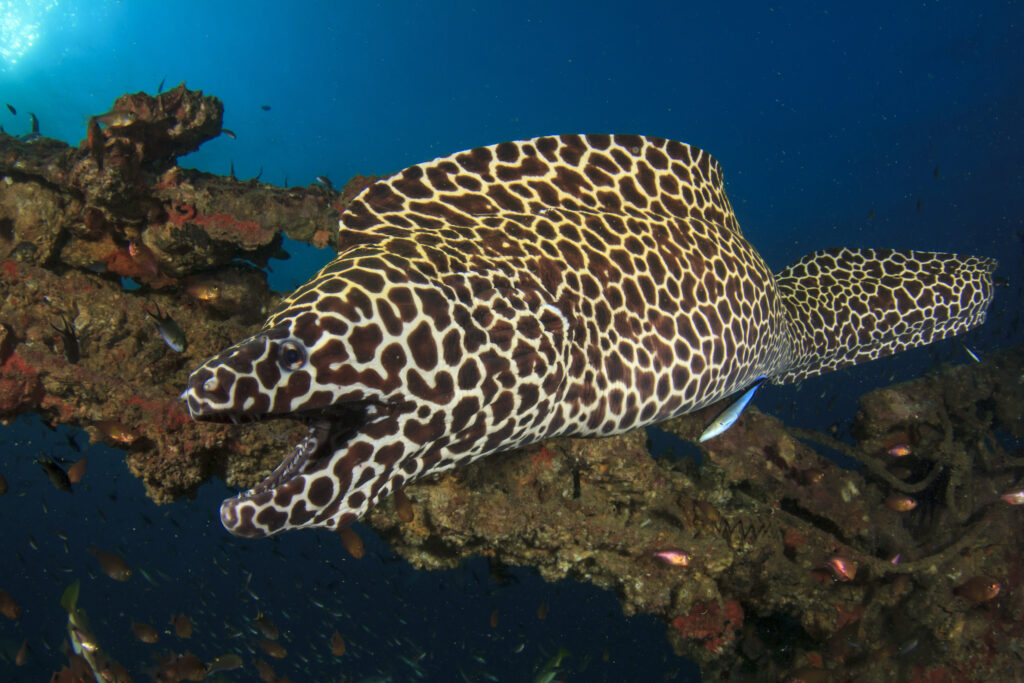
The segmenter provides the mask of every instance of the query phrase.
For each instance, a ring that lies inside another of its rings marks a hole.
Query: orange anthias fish
[[[404,490],[400,488],[393,493],[393,498],[397,516],[404,523],[409,523],[413,521],[414,517],[414,511],[410,500]]]
[[[918,503],[914,498],[905,494],[892,493],[885,500],[885,505],[891,509],[898,512],[907,512],[916,508]]]
[[[84,476],[88,459],[87,456],[83,456],[67,469],[67,477],[72,484],[76,484],[80,482]]]
[[[159,639],[159,634],[153,627],[148,624],[141,622],[132,622],[131,627],[133,633],[138,640],[144,643],[152,644],[157,642]]]
[[[343,527],[337,532],[341,538],[344,547],[354,559],[361,559],[365,554],[365,546],[362,540],[359,536],[357,532],[350,527]]]
[[[118,443],[127,444],[131,444],[137,439],[137,435],[133,432],[130,427],[120,422],[109,420],[102,420],[95,423],[94,427],[99,431],[101,435]]]
[[[689,563],[691,558],[689,554],[678,550],[667,550],[655,553],[654,556],[671,565],[676,566],[687,566]]]
[[[1010,491],[1000,496],[1001,500],[1012,505],[1020,505],[1024,504],[1024,489],[1015,489],[1017,490]]]
[[[20,618],[21,608],[11,595],[0,588],[0,614],[1,614],[9,619],[15,620]]]
[[[857,563],[848,557],[836,554],[831,557],[828,561],[828,566],[832,571],[835,578],[839,581],[852,581],[855,577],[857,569]]]
[[[258,640],[255,644],[268,655],[274,658],[281,659],[285,658],[287,655],[287,650],[281,645],[275,641],[264,639],[262,640]]]
[[[346,644],[343,638],[337,630],[335,630],[331,637],[330,644],[331,642],[331,651],[334,656],[341,657],[346,651]]]
[[[996,597],[1000,592],[1001,588],[1001,584],[993,578],[985,576],[975,576],[957,586],[953,591],[954,594],[973,604],[987,601]]]
[[[176,635],[180,638],[185,639],[190,638],[193,632],[193,626],[188,617],[185,614],[181,613],[173,618],[173,624]]]
[[[901,444],[896,444],[887,449],[888,454],[893,457],[904,457],[912,453],[912,447],[906,443],[899,443]]]
[[[101,550],[93,546],[88,549],[96,558],[99,563],[102,572],[112,579],[118,581],[124,582],[131,578],[132,572],[123,558],[115,553]]]

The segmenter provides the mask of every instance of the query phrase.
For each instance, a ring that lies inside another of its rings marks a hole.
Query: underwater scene
[[[627,681],[1024,681],[1024,7],[1015,1],[882,3],[496,2],[0,2],[0,681],[524,682]]]

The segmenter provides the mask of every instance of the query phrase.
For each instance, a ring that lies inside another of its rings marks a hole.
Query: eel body
[[[742,234],[725,192],[720,166],[708,153],[679,142],[632,135],[563,135],[481,147],[411,167],[367,187],[347,208],[341,219],[338,256],[288,297],[257,334],[224,350],[192,372],[183,395],[194,420],[247,421],[291,416],[308,424],[308,434],[265,481],[221,505],[221,522],[235,535],[258,537],[301,527],[342,528],[402,485],[490,454],[560,435],[612,435],[699,409],[766,377],[774,383],[792,382],[958,334],[983,322],[992,294],[993,259],[944,253],[844,248],[813,252],[774,275]]]

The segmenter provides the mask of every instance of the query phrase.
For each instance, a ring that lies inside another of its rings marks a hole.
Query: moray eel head
[[[342,291],[318,300],[327,310],[295,302],[316,287],[330,288],[330,272],[296,292],[257,334],[232,346],[205,362],[191,374],[183,397],[194,420],[241,423],[284,417],[296,419],[308,426],[307,433],[269,476],[251,489],[224,501],[221,507],[221,522],[232,534],[258,538],[291,528],[344,526],[357,518],[375,501],[401,485],[413,472],[398,467],[414,449],[403,431],[421,437],[416,446],[430,445],[423,430],[408,422],[418,405],[404,394],[397,376],[410,352],[400,341],[387,345],[379,334],[385,328],[382,321],[362,317],[361,304],[370,300],[368,292],[349,281]]]

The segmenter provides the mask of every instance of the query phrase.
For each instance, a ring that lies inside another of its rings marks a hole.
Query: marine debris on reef
[[[1024,402],[1024,349],[1018,348],[863,396],[850,444],[827,435],[792,429],[750,407],[729,431],[702,446],[704,464],[651,458],[643,430],[599,440],[555,439],[404,488],[396,506],[375,507],[365,520],[417,568],[452,567],[469,555],[484,555],[497,565],[533,565],[549,581],[572,576],[618,592],[626,614],[647,613],[661,617],[676,651],[700,661],[707,676],[729,675],[736,680],[944,680],[994,678],[1020,669],[1024,596],[1019,514],[1014,495],[1024,484],[1021,413]],[[41,137],[28,143],[0,133],[0,419],[34,411],[50,421],[83,427],[92,438],[125,450],[128,465],[158,503],[192,493],[207,478],[218,475],[234,486],[252,486],[279,463],[283,438],[297,444],[307,430],[296,421],[243,426],[192,423],[179,399],[188,371],[210,355],[253,332],[275,302],[261,267],[279,252],[282,235],[323,246],[334,241],[338,214],[367,179],[358,179],[339,193],[323,185],[286,189],[181,169],[175,160],[222,132],[223,108],[217,99],[179,86],[155,97],[140,93],[119,98],[103,120],[93,119],[79,148]],[[659,425],[665,430],[693,442],[723,404]],[[175,350],[156,330],[153,316],[178,325],[188,343]],[[843,470],[824,457],[832,451],[855,457],[864,469]],[[131,278],[140,287],[126,291],[120,278]],[[352,552],[361,552],[358,538],[346,538]]]

